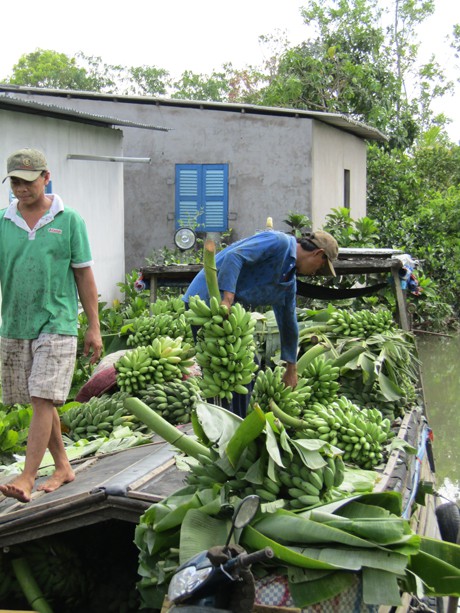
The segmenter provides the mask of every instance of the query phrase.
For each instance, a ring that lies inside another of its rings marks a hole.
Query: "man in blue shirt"
[[[229,307],[236,301],[247,307],[272,306],[280,332],[281,350],[281,358],[286,364],[284,383],[294,388],[297,384],[297,371],[296,367],[298,344],[298,327],[296,315],[296,274],[301,276],[321,274],[336,275],[332,263],[338,256],[338,243],[329,233],[322,231],[313,232],[298,239],[291,235],[271,230],[267,230],[231,244],[216,255],[216,262],[219,288],[222,295],[222,303]],[[204,271],[200,271],[190,285],[184,297],[186,303],[189,296],[198,295],[204,300],[209,301]]]

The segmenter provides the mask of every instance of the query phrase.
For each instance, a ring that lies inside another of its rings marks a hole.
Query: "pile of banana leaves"
[[[300,608],[325,601],[339,594],[353,583],[358,575],[362,581],[364,604],[399,606],[403,591],[419,596],[460,595],[460,547],[446,542],[419,536],[411,528],[409,522],[401,517],[401,495],[396,492],[372,493],[377,472],[349,468],[343,485],[333,490],[329,503],[302,510],[289,510],[282,499],[263,504],[256,518],[234,538],[250,552],[270,545],[276,556],[269,565],[254,569],[257,574],[286,575],[294,605]],[[144,607],[160,608],[170,579],[178,565],[194,555],[215,545],[223,545],[227,538],[232,513],[242,496],[219,482],[207,487],[188,485],[148,509],[136,528],[135,542],[139,550],[139,587]],[[177,460],[178,466],[187,469],[187,459],[209,454],[210,449],[217,450],[221,467],[236,465],[252,441],[248,431],[251,415],[243,420],[219,407],[205,403],[198,403],[194,425],[195,437],[179,435],[137,399],[126,399],[129,410],[147,423],[151,429],[184,452]],[[288,436],[274,438],[270,414],[262,413],[267,421],[263,430],[254,425],[254,438],[263,441],[272,473],[289,444]]]

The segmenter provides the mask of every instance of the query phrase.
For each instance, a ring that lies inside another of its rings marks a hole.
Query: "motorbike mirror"
[[[255,495],[249,495],[242,500],[238,506],[235,512],[233,523],[234,527],[238,529],[242,528],[249,524],[256,514],[259,509],[260,505],[260,500],[259,496]]]
[[[256,495],[248,495],[239,504],[235,511],[232,522],[232,526],[225,545],[225,551],[229,544],[235,528],[240,529],[249,524],[256,514],[260,506],[260,498]]]

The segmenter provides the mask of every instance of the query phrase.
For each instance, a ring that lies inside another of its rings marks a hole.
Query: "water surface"
[[[460,356],[460,334],[451,337],[422,334],[417,334],[417,344],[420,358],[422,362],[422,371],[428,420],[434,435],[433,445],[435,461],[437,488],[440,494],[451,500],[460,500],[460,378],[459,374]]]

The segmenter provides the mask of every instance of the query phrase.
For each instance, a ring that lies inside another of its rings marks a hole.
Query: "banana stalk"
[[[29,605],[38,613],[53,613],[53,611],[43,595],[34,577],[28,561],[24,558],[17,558],[12,560],[12,566],[17,580]]]
[[[297,361],[297,371],[300,376],[309,363],[317,357],[328,350],[330,348],[325,345],[321,343],[319,343],[309,348]]]
[[[349,349],[341,354],[332,362],[332,366],[341,368],[357,357],[366,350],[366,347],[362,345],[354,345]]]
[[[287,414],[279,408],[272,398],[269,402],[271,410],[276,417],[286,426],[300,430],[308,428],[309,424],[305,421],[301,419]]]
[[[124,407],[149,427],[152,431],[187,455],[198,459],[198,455],[204,455],[211,458],[211,453],[209,448],[196,441],[172,425],[154,411],[139,399],[134,397],[130,397],[124,400]]]
[[[217,277],[217,270],[215,260],[215,253],[216,249],[214,241],[207,239],[204,244],[203,261],[206,282],[210,298],[215,297],[220,305],[221,302],[221,297]]]

